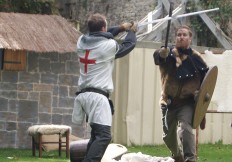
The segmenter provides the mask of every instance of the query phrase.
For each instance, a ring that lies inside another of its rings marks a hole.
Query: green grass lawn
[[[58,151],[44,152],[43,151],[42,158],[38,158],[38,150],[37,152],[37,156],[35,157],[32,156],[32,151],[29,149],[0,149],[0,162],[69,162],[69,159],[64,158],[66,156],[65,152],[62,152],[62,156],[60,158],[58,155]],[[232,162],[232,145],[222,145],[221,143],[218,143],[214,144],[202,144],[198,145],[198,162]],[[128,152],[132,152],[137,153],[139,152],[153,156],[165,157],[170,156],[170,154],[167,148],[163,145],[160,145],[156,146],[136,146],[126,147],[128,148]]]
[[[69,162],[69,160],[64,157],[66,157],[66,153],[63,151],[61,155],[63,156],[59,157],[58,155],[58,151],[42,152],[42,158],[39,158],[38,155],[38,151],[36,151],[36,157],[33,157],[32,155],[32,151],[29,149],[12,149],[8,148],[10,149],[0,149],[0,162]]]
[[[202,144],[198,145],[198,162],[232,162],[232,145],[224,145],[219,142],[220,143],[212,144]],[[166,147],[167,146],[161,145],[159,146],[136,146],[128,148],[129,151],[132,152],[141,152],[141,153],[150,155],[155,156],[165,157],[170,156],[170,153]]]

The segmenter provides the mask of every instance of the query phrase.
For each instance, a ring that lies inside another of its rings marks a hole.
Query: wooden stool
[[[71,132],[71,127],[64,125],[35,125],[28,128],[28,134],[32,136],[32,155],[35,156],[36,156],[36,145],[39,149],[39,157],[42,157],[42,144],[59,144],[59,156],[61,156],[61,148],[64,147],[66,148],[66,158],[69,158],[69,136]],[[53,134],[58,134],[59,136],[59,140],[56,142],[42,141],[42,136],[45,135],[55,135]],[[66,137],[66,141],[64,142],[63,143],[61,139],[62,137]]]

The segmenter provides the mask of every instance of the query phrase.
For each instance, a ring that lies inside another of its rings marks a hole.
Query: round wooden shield
[[[217,78],[218,70],[217,66],[212,66],[214,67],[210,67],[204,78],[200,88],[196,104],[195,105],[195,111],[193,121],[193,128],[197,128],[200,124],[206,113],[212,97],[215,87]]]

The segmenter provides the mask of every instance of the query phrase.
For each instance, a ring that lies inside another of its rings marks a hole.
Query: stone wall
[[[80,27],[80,31],[85,33],[86,29],[86,20],[90,14],[98,12],[107,16],[107,21],[108,19],[109,26],[117,25],[123,22],[128,21],[138,21],[140,20],[147,15],[150,11],[154,10],[157,4],[157,0],[148,0],[144,1],[138,0],[57,0],[57,5],[59,9],[60,14],[64,17],[68,19],[74,20],[78,20]]]
[[[31,139],[27,132],[28,127],[37,124],[64,124],[72,127],[72,134],[81,137],[83,137],[84,128],[74,125],[71,120],[71,116],[73,108],[75,93],[77,90],[77,85],[79,74],[79,66],[77,62],[77,57],[75,53],[58,54],[58,53],[41,54],[35,53],[27,53],[27,69],[24,71],[6,71],[2,70],[0,74],[0,138],[1,148],[11,147],[12,148],[27,148],[31,147]]]

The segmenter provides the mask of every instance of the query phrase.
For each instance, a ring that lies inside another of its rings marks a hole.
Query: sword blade
[[[197,15],[204,13],[210,12],[217,11],[220,9],[218,8],[213,8],[215,9],[211,9],[199,11],[185,14],[183,14],[175,16],[172,17],[168,16],[164,18],[158,19],[148,22],[138,24],[138,27],[144,26],[150,24],[158,23],[164,21],[175,19],[186,17],[190,16]]]
[[[171,23],[171,19],[169,20],[168,21],[167,29],[165,43],[165,47],[166,49],[168,44],[168,40],[170,29]],[[172,17],[173,4],[174,3],[170,2],[169,11],[169,17]]]
[[[179,15],[176,16],[176,18],[181,18],[190,16],[197,15],[204,13],[210,12],[217,11],[220,9],[218,8],[213,8],[215,9],[204,10],[190,13]]]

